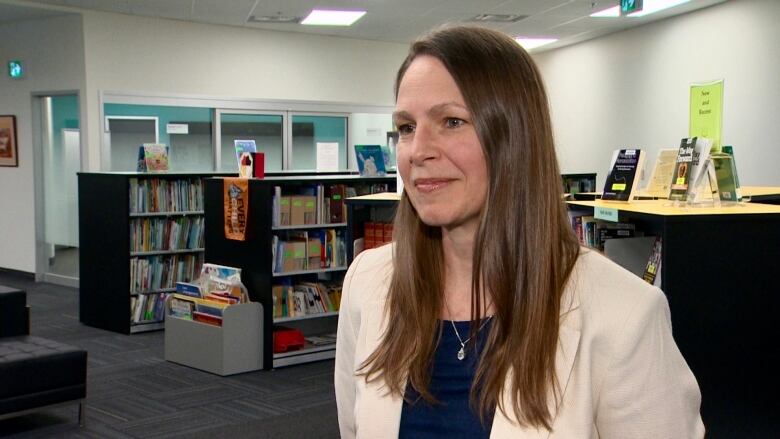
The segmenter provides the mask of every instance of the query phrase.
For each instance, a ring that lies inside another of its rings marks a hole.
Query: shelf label
[[[613,222],[618,222],[618,210],[614,208],[609,208],[600,206],[596,206],[594,209],[594,217],[597,219]]]

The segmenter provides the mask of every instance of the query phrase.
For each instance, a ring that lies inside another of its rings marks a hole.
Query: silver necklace
[[[464,360],[465,356],[465,348],[466,344],[470,341],[472,337],[467,338],[464,342],[462,339],[455,325],[454,321],[450,320],[451,325],[458,340],[461,346],[461,347],[457,353],[457,357],[460,361]],[[476,333],[477,335],[479,332],[492,317],[492,315],[484,319],[483,323],[481,324]]]

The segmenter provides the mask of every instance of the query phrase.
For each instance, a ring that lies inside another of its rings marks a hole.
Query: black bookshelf
[[[394,193],[387,193],[374,196],[367,196],[348,198],[346,201],[348,212],[347,242],[351,243],[356,240],[364,237],[364,224],[370,221],[393,222],[398,203],[399,196]],[[355,256],[353,246],[349,245],[347,248],[347,259],[350,264]]]
[[[203,216],[203,211],[136,213],[130,213],[130,179],[189,180],[227,174],[205,173],[137,173],[131,172],[87,173],[78,173],[79,245],[79,319],[81,323],[106,330],[127,334],[162,329],[165,325],[160,322],[131,324],[130,261],[132,257],[130,243],[130,224],[133,219],[147,217]],[[158,251],[142,253],[146,255],[163,255],[175,252]],[[203,253],[203,249],[177,251],[174,253]]]
[[[224,233],[224,217],[223,212],[224,178],[211,178],[205,180],[205,257],[207,262],[242,268],[242,281],[248,289],[250,299],[263,304],[263,369],[268,370],[277,367],[332,358],[336,355],[334,346],[318,347],[280,354],[273,354],[273,329],[275,324],[273,314],[272,285],[286,277],[292,277],[296,280],[315,281],[321,276],[330,276],[333,280],[342,279],[347,269],[311,270],[293,273],[272,273],[272,236],[288,230],[305,230],[342,227],[346,228],[347,224],[328,224],[297,226],[273,227],[272,220],[274,186],[281,186],[284,194],[296,193],[304,188],[319,184],[344,184],[348,186],[380,184],[385,184],[393,191],[396,177],[361,177],[357,175],[319,175],[274,176],[263,179],[249,179],[249,205],[247,212],[246,241],[226,240]],[[322,315],[297,319],[283,318],[277,323],[298,328],[306,335],[329,332],[335,332],[337,313],[326,313]],[[348,252],[351,244],[347,240]]]
[[[627,211],[614,203],[608,207],[618,209],[619,221],[635,223],[638,229],[662,238],[661,287],[668,299],[675,341],[697,379],[702,395],[701,412],[709,437],[734,437],[729,425],[742,425],[747,429],[738,437],[751,437],[748,426],[777,417],[772,407],[775,403],[776,348],[772,344],[780,335],[775,317],[780,301],[778,279],[774,266],[780,258],[780,211],[773,213],[739,213],[751,206],[733,207],[733,214],[694,214],[695,208],[680,209],[682,214]],[[569,202],[569,209],[589,211],[587,202]]]

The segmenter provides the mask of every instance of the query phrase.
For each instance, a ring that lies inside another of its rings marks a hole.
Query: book
[[[169,300],[170,311],[169,309],[169,316],[190,320],[192,320],[193,316],[192,314],[195,310],[195,302],[175,296]]]
[[[385,161],[381,145],[359,145],[355,144],[355,154],[359,170],[361,176],[383,176],[386,174]]]
[[[693,200],[699,191],[696,185],[702,183],[701,178],[707,162],[709,158],[711,143],[708,139],[693,137],[682,139],[679,147],[671,184],[669,198],[671,200],[680,201]]]
[[[649,181],[643,195],[659,198],[668,198],[670,193],[672,176],[674,172],[677,155],[677,149],[661,149],[657,155]]]
[[[176,292],[179,294],[199,298],[204,297],[200,286],[196,284],[184,282],[176,282]]]
[[[169,168],[169,147],[163,144],[149,143],[144,143],[139,148],[137,171],[140,172],[154,172],[167,171]]]
[[[602,200],[611,201],[631,201],[637,189],[643,167],[644,157],[643,153],[641,149],[620,149],[614,153],[602,196]]]
[[[256,144],[255,140],[234,140],[234,146],[236,153],[236,157],[238,165],[239,174],[243,176],[241,171],[242,167],[242,157],[249,157],[249,160],[252,161],[251,153],[256,153]],[[243,166],[250,166],[248,171],[250,178],[252,173],[252,163],[249,163]],[[244,153],[250,153],[246,155]]]
[[[723,201],[737,202],[740,198],[739,189],[737,185],[736,170],[732,155],[725,153],[712,153],[711,157],[716,176],[717,182],[719,199]]]
[[[722,145],[722,152],[730,155],[732,160],[734,178],[735,180],[735,192],[739,201],[742,199],[740,184],[733,148],[733,146],[729,145]]]
[[[660,286],[660,282],[656,283],[656,279],[660,281],[660,276],[659,276],[662,257],[662,240],[659,235],[655,240],[648,259],[643,276],[642,276],[645,281],[653,285]]]

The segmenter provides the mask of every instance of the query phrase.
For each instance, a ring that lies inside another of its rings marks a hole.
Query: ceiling
[[[44,16],[85,9],[224,25],[392,42],[407,43],[428,30],[445,23],[468,21],[479,14],[512,14],[526,16],[514,23],[483,23],[482,25],[504,31],[515,36],[546,37],[559,38],[558,42],[536,50],[544,50],[569,45],[628,28],[720,3],[726,0],[695,0],[645,17],[591,18],[590,14],[617,4],[620,0],[27,0],[28,7],[16,6],[0,3],[0,22],[35,18],[36,11]],[[250,18],[267,16],[304,17],[315,7],[325,9],[366,10],[367,14],[351,27],[305,26],[295,23],[255,23]],[[59,10],[55,12],[40,7]],[[644,0],[646,5],[653,0]]]

